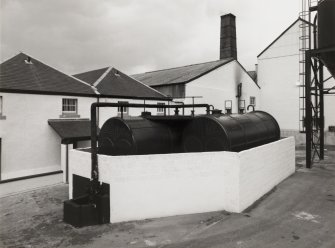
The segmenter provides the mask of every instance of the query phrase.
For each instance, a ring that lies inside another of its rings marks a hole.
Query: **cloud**
[[[113,66],[130,74],[150,70],[172,67],[218,59],[219,53],[219,46],[220,14],[232,12],[237,16],[238,54],[240,62],[250,69],[256,61],[256,55],[264,48],[292,22],[297,16],[298,11],[289,0],[278,1],[258,0],[253,1],[231,0],[117,0],[60,0],[54,1],[32,0],[1,0],[1,61],[15,55],[20,51],[24,51],[37,58],[68,73],[75,73],[107,66]],[[285,2],[291,6],[290,11],[286,11]]]

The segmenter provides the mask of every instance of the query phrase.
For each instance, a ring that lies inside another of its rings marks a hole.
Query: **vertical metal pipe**
[[[97,121],[97,125],[99,128],[100,113],[100,110],[98,107],[97,112],[97,118],[96,123]],[[97,100],[98,104],[100,102],[100,98],[98,95]]]
[[[1,154],[2,150],[1,152],[2,148],[2,140],[0,137],[0,180],[1,182],[1,177],[2,173],[1,168],[2,167],[1,162]]]
[[[305,115],[306,137],[306,168],[311,168],[312,162],[312,131],[312,115],[311,94],[311,55],[310,50],[307,50],[305,56],[305,109]]]
[[[69,181],[68,177],[69,169],[69,151],[68,144],[66,144],[66,156],[65,154],[66,158],[66,166],[65,170],[66,174],[65,183],[68,183]]]
[[[320,108],[320,123],[319,121],[320,127],[320,159],[323,160],[324,158],[324,94],[323,89],[324,91],[323,78],[323,71],[324,67],[322,62],[320,60],[319,75],[319,90],[320,100],[319,104]]]
[[[91,106],[91,155],[92,163],[91,172],[91,176],[92,180],[97,181],[98,181],[99,176],[98,172],[97,153],[97,134],[96,115],[96,109],[97,103],[93,103]]]
[[[195,112],[194,107],[194,95],[192,98],[192,103],[193,107],[191,113],[191,114],[193,117]]]

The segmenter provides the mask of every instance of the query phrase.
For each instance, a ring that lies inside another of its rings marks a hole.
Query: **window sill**
[[[72,113],[74,114],[68,113],[64,113],[58,117],[63,118],[80,118],[80,115],[76,114]]]
[[[1,114],[0,115],[0,120],[6,120],[6,116],[5,116]]]

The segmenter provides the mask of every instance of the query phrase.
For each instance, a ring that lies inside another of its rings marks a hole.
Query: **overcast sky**
[[[126,73],[130,74],[215,60],[219,59],[220,15],[230,13],[236,14],[238,59],[247,70],[252,70],[257,62],[257,55],[298,17],[301,0],[0,0],[1,4],[1,55],[1,62],[13,56],[22,51],[52,66],[71,74],[108,66],[113,66]]]

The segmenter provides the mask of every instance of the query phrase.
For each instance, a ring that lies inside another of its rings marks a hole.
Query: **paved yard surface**
[[[328,147],[325,160],[315,164],[313,169],[309,170],[303,168],[304,153],[301,149],[297,151],[297,172],[279,185],[271,192],[246,212],[242,214],[232,214],[225,212],[217,212],[179,216],[118,224],[113,224],[88,227],[77,229],[62,222],[62,203],[67,197],[67,185],[59,185],[6,197],[0,198],[0,247],[135,247],[201,247],[205,248],[214,247],[235,247],[240,248],[253,247],[257,248],[264,247],[293,247],[298,248],[335,247],[335,147]]]

